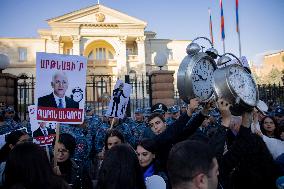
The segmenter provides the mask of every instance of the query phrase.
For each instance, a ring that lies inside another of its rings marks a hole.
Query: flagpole
[[[223,41],[223,54],[225,54],[225,39],[221,40]]]
[[[239,57],[243,56],[241,54],[241,46],[240,33],[240,29],[238,33],[239,47]]]

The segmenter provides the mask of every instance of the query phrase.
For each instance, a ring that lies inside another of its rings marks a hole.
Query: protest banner
[[[28,107],[29,115],[31,127],[32,136],[33,138],[33,142],[42,146],[52,145],[52,143],[56,134],[55,135],[55,131],[56,123],[52,122],[48,122],[40,121],[37,120],[37,116],[36,111],[37,113],[37,108],[35,105],[31,105],[29,106]]]
[[[129,99],[131,92],[131,85],[129,84],[124,83],[122,80],[118,80],[115,85],[113,90],[111,99],[109,103],[107,112],[106,113],[107,116],[112,117],[123,118],[126,111],[129,100]]]
[[[82,123],[84,119],[85,96],[86,80],[86,75],[87,61],[85,57],[72,55],[64,55],[58,54],[37,52],[36,61],[36,82],[35,95],[37,110],[37,120],[39,121],[63,123],[75,124]]]

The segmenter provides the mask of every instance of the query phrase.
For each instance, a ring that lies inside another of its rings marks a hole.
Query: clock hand
[[[194,82],[196,82],[200,80],[200,78],[199,80],[196,76],[194,77],[193,78]]]
[[[207,80],[207,78],[205,79],[200,75],[197,76],[202,80]]]

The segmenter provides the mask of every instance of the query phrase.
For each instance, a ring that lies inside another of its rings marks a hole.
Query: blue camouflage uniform
[[[94,114],[90,119],[89,117],[89,124],[88,126],[91,132],[91,134],[92,132],[94,136],[96,135],[97,131],[100,127],[100,126],[102,123],[102,122],[101,118],[97,115]]]
[[[122,121],[124,122],[122,123],[125,123],[129,125],[133,124],[135,122],[132,118],[128,117],[124,117]]]
[[[171,107],[168,109],[168,112],[172,114],[176,113],[180,111],[179,106],[175,105]],[[169,127],[171,125],[177,120],[172,117],[170,117],[166,119],[166,122]]]
[[[129,125],[131,129],[132,133],[134,137],[135,142],[135,146],[137,145],[139,141],[143,138],[144,131],[146,128],[146,123],[143,121],[138,121],[136,120],[134,121],[130,124]],[[137,108],[134,113],[137,114],[144,114],[144,110],[141,108]]]
[[[12,132],[12,131],[20,129],[24,129],[22,125],[22,124],[17,122],[12,119],[5,119],[1,127],[0,128],[0,135],[1,135]]]
[[[14,108],[11,106],[9,106],[5,108],[2,112],[2,116],[4,117],[4,121],[0,127],[0,135],[5,135],[5,136],[13,131],[18,130],[22,130],[22,129],[26,131],[26,127],[25,129],[22,124],[20,122],[16,122],[12,117],[7,118],[6,116],[5,118],[5,113],[10,112],[11,112],[15,113]],[[0,147],[4,145],[4,143],[2,144],[0,144]]]
[[[173,124],[176,120],[171,117],[170,117],[166,119],[166,124],[169,126]]]
[[[81,128],[81,127],[64,124],[61,124],[60,129],[60,133],[67,133],[71,135],[75,138],[76,142],[76,147],[74,155],[74,159],[78,160],[83,161],[90,159],[94,154],[94,139],[98,128],[100,127],[101,123],[100,119],[96,116],[94,117],[85,119],[86,127],[87,128]]]
[[[94,144],[95,146],[95,153],[97,153],[101,152],[104,146],[104,140],[106,135],[106,131],[110,128],[110,125],[109,124],[104,122],[104,123],[101,124],[96,133],[95,138]]]
[[[110,125],[106,123],[105,123],[101,125],[96,134],[95,139],[95,149],[96,153],[97,153],[101,152],[104,146],[104,142],[107,131],[110,127]],[[130,144],[130,145],[134,147],[135,141],[134,137],[132,134],[130,127],[125,123],[124,123],[120,120],[118,125],[114,126],[113,129],[116,129],[122,133],[124,137],[126,142]]]
[[[150,107],[148,107],[144,109],[144,113],[145,123],[146,128],[145,128],[143,133],[142,138],[149,138],[151,139],[155,137],[156,136],[151,129],[148,123],[148,119],[147,121],[148,117],[152,114],[152,108]]]

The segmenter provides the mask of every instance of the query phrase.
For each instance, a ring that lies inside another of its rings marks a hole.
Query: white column
[[[60,36],[56,35],[51,35],[50,38],[47,43],[47,52],[50,53],[58,53],[56,54],[60,53]]]
[[[145,54],[145,38],[147,37],[143,36],[139,36],[141,37],[137,37],[136,40],[138,52],[138,62],[139,60],[137,67],[140,71],[142,71],[143,74],[147,73],[146,72]]]
[[[125,77],[123,76],[127,74],[127,68],[126,63],[127,59],[126,54],[126,42],[127,36],[120,36],[119,39],[120,44],[120,48],[118,49],[120,49],[118,58],[117,63],[117,71],[118,73],[117,72],[118,77]]]
[[[77,35],[72,35],[71,37],[73,44],[73,49],[72,47],[73,53],[73,55],[81,55],[80,52],[81,54],[80,49],[80,40],[81,36]]]
[[[59,52],[60,54],[64,54],[64,43],[60,42],[59,45],[60,49],[59,47]]]

